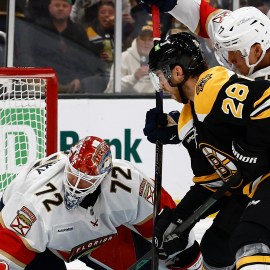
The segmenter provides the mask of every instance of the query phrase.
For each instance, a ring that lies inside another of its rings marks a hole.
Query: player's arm
[[[155,242],[160,258],[163,260],[170,258],[167,262],[167,267],[171,269],[194,269],[198,270],[202,269],[202,258],[199,245],[195,239],[194,233],[192,229],[194,227],[195,223],[190,226],[187,230],[180,235],[173,235],[172,233],[176,227],[180,224],[188,217],[209,197],[212,192],[199,185],[194,185],[177,206],[175,209],[171,209],[164,207],[158,215],[154,231]],[[188,265],[180,264],[188,260]],[[173,261],[173,264],[169,263]]]
[[[195,210],[199,208],[212,194],[213,192],[209,190],[198,184],[193,185],[195,186],[191,186],[191,188],[177,205],[166,219],[167,227],[167,228],[171,227],[171,232],[168,229],[165,233],[166,235],[170,234],[177,225],[179,225],[191,215],[193,214]],[[215,212],[216,212],[216,209],[212,208],[205,214],[205,215],[201,217],[202,219]],[[195,224],[191,224],[191,225],[187,233],[188,236],[189,231],[193,228]],[[170,255],[173,253],[170,253],[166,255]]]
[[[269,173],[270,169],[270,100],[270,88],[267,88],[264,92],[257,97],[253,98],[256,94],[252,93],[248,94],[246,100],[243,101],[243,119],[250,119],[247,124],[246,135],[233,141],[232,149],[239,168],[244,178],[248,182],[252,181],[264,174]],[[268,83],[262,81],[257,84],[256,82],[256,87],[263,88],[268,87]],[[245,110],[245,106],[249,108]],[[251,99],[251,102],[248,100]]]
[[[116,167],[120,170],[129,172],[129,180],[131,177],[130,185],[131,191],[126,199],[125,197],[125,202],[129,201],[132,206],[133,212],[131,216],[130,214],[130,219],[126,221],[126,224],[132,229],[143,237],[148,240],[152,240],[153,230],[153,214],[154,192],[154,180],[145,175],[143,172],[130,163],[122,161],[121,167]],[[175,208],[176,204],[168,192],[163,188],[161,190],[161,209],[165,206],[171,208]],[[131,210],[129,208],[129,214]]]
[[[169,13],[178,20],[188,27],[190,31],[199,35],[207,39],[210,35],[208,33],[208,24],[215,15],[221,13],[223,10],[212,7],[209,3],[204,0],[183,0],[179,1],[178,0],[176,5]]]
[[[13,231],[9,230],[5,225],[1,214],[0,217],[0,240],[1,238],[0,245],[0,261],[3,261],[10,267],[6,269],[13,270],[19,270],[24,269],[26,265],[27,265],[35,258],[36,252],[28,245],[26,241]]]
[[[214,34],[223,18],[231,11],[216,8],[212,7],[207,1],[203,0],[169,0],[165,1],[157,0],[143,0],[143,2],[150,5],[153,4],[158,6],[161,12],[168,12],[174,17],[189,28],[190,31],[199,35],[205,38],[211,38],[214,42]]]
[[[200,250],[199,245],[195,240],[194,232],[190,229],[187,233],[185,237],[185,241],[176,247],[177,251],[177,254],[172,256],[168,260],[164,261],[162,256],[160,256],[160,265],[161,269],[169,268],[170,269],[195,269],[199,270],[201,265],[202,258]],[[153,236],[153,221],[152,217],[153,213],[153,200],[154,184],[152,179],[150,179],[143,175],[141,175],[141,181],[138,204],[137,216],[141,218],[143,216],[147,217],[145,219],[138,223],[133,224],[133,226],[140,235],[149,240],[151,240]],[[176,205],[172,198],[166,190],[162,188],[161,193],[161,209],[167,209],[171,212],[175,211]],[[165,221],[165,226],[170,223],[170,219]]]
[[[44,251],[48,240],[45,227],[44,229],[44,221],[29,201],[24,198],[22,194],[18,193],[14,193],[11,197],[7,198],[4,202],[4,206],[0,214],[0,260],[6,261],[11,270],[23,269],[35,258],[36,253]]]
[[[143,176],[140,186],[138,197],[137,219],[141,221],[137,222],[134,222],[133,226],[139,234],[148,240],[151,240],[153,235],[153,201],[154,191],[153,180]],[[166,190],[162,187],[161,194],[161,208],[166,206],[169,208],[175,208],[176,206],[175,202]]]

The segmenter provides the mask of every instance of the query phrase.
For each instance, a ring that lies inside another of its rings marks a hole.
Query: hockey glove
[[[159,214],[156,221],[154,231],[154,239],[155,247],[157,248],[160,259],[164,260],[168,258],[168,256],[172,255],[185,249],[188,243],[189,234],[190,230],[188,230],[181,235],[177,235],[173,233],[178,224],[172,223],[173,217],[173,210],[167,207],[164,207]]]
[[[175,270],[202,270],[203,268],[203,260],[199,244],[196,240],[192,246],[191,246],[175,256],[167,260],[166,261],[166,265],[168,269]]]
[[[0,270],[9,270],[9,266],[3,261],[0,261]]]
[[[232,146],[232,151],[236,159],[238,164],[238,168],[239,168],[245,182],[245,183],[249,182],[270,171],[270,153],[261,148],[254,147],[247,145],[241,141],[233,141]]]
[[[177,4],[177,0],[145,0],[139,1],[137,0],[138,3],[149,13],[151,13],[151,5],[154,5],[158,7],[161,13],[162,12],[168,12],[172,10],[175,6]]]
[[[148,111],[146,115],[145,127],[144,127],[143,131],[148,140],[152,143],[155,143],[158,139],[161,143],[166,144],[175,144],[180,143],[180,141],[178,135],[178,128],[177,124],[179,116],[180,115],[178,111],[174,111],[169,113],[168,115],[164,113],[159,109],[155,108],[153,108]]]
[[[157,250],[158,250],[159,258],[163,260],[167,259],[168,255],[166,253],[163,248],[163,241],[164,241],[166,237],[165,232],[170,224],[171,223],[173,212],[172,214],[172,209],[168,208],[169,207],[164,207],[157,216],[154,229],[154,243]]]

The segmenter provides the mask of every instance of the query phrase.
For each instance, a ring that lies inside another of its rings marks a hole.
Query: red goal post
[[[23,167],[33,160],[50,154],[57,151],[57,121],[58,115],[57,110],[58,90],[57,77],[55,71],[50,68],[0,68],[0,194],[15,177]]]

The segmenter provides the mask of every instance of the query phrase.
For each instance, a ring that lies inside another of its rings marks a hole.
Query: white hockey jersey
[[[215,42],[214,36],[221,23],[225,17],[229,15],[233,11],[222,9],[217,9],[210,6],[209,3],[204,0],[182,0],[177,2],[177,4],[169,13],[178,20],[188,27],[190,31],[199,35],[205,38],[210,38],[214,44]],[[270,66],[259,70],[248,76],[253,79],[263,79],[270,80]]]
[[[17,249],[27,257],[27,251],[42,252],[47,248],[63,259],[68,262],[76,259],[83,255],[90,253],[102,244],[107,242],[117,235],[117,227],[124,225],[151,240],[152,234],[152,222],[154,185],[153,181],[127,161],[119,160],[113,160],[113,168],[111,174],[105,178],[101,184],[101,192],[93,206],[89,206],[87,209],[80,206],[72,210],[67,210],[64,201],[64,187],[63,183],[64,171],[67,156],[60,152],[39,161],[34,162],[22,171],[12,183],[8,186],[3,195],[4,208],[0,214],[0,226],[13,232],[20,240],[15,241],[14,245],[18,245]],[[0,245],[0,260],[10,259],[11,270],[24,268],[27,261],[18,261],[17,253]]]

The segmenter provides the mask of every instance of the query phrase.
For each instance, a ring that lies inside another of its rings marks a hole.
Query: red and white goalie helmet
[[[220,64],[223,64],[233,70],[233,66],[228,62],[228,51],[241,51],[242,56],[250,70],[248,75],[252,74],[255,66],[261,61],[265,54],[266,50],[270,48],[270,22],[269,18],[258,9],[250,6],[251,7],[243,7],[236,10],[230,13],[229,16],[225,17],[215,35],[215,51],[216,57]],[[251,65],[249,62],[250,47],[255,43],[259,43],[261,45],[263,52],[260,58],[256,63]]]
[[[112,157],[109,145],[103,140],[97,137],[92,136],[88,136],[80,141],[72,147],[68,156],[66,166],[65,168],[66,176],[64,180],[65,190],[65,201],[67,209],[72,209],[79,205],[85,196],[95,191],[105,177],[105,176],[109,174],[112,168]]]

